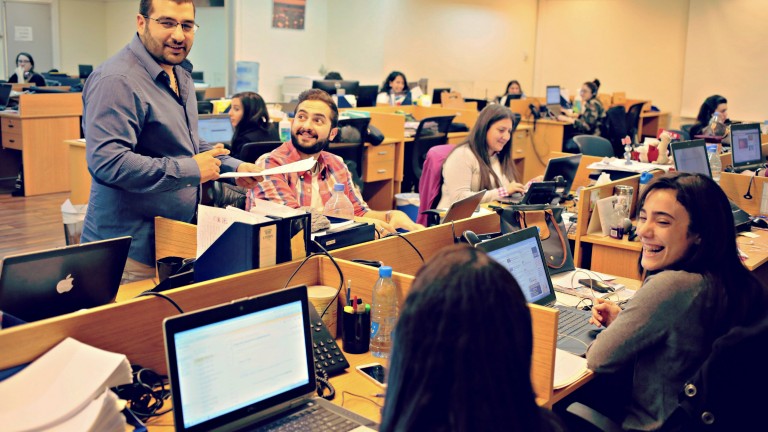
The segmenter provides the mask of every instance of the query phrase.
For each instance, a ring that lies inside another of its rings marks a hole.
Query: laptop
[[[556,116],[561,114],[561,94],[559,86],[547,86],[546,91],[546,106],[552,116]]]
[[[500,197],[496,200],[504,204],[521,205],[548,204],[554,205],[558,204],[562,196],[556,191],[564,189],[562,181],[559,187],[557,181],[543,181],[531,183],[525,193],[514,193],[506,197]]]
[[[557,347],[580,356],[584,355],[588,346],[597,332],[597,328],[588,322],[591,316],[590,312],[570,307],[556,305],[556,296],[543,254],[543,250],[536,227],[530,227],[476,244],[476,246],[502,265],[512,274],[520,286],[527,301],[541,306],[559,309],[558,336]]]
[[[110,303],[115,300],[126,262],[132,237],[127,236],[118,238],[70,246],[38,252],[6,257],[0,270],[0,310],[28,322],[34,321]]]
[[[0,111],[5,110],[8,106],[10,101],[12,89],[12,84],[8,84],[2,83],[4,84],[0,84]]]
[[[219,143],[230,144],[233,134],[233,128],[229,116],[225,114],[226,115],[199,115],[198,128],[199,137],[209,143],[214,144]]]
[[[440,223],[442,224],[468,218],[476,211],[482,200],[487,190],[482,190],[472,195],[454,202],[448,210]]]
[[[670,147],[674,160],[676,171],[701,174],[711,178],[711,174],[706,147],[706,143],[702,138],[697,140],[674,142],[670,143]]]
[[[760,124],[756,123],[748,124],[735,124],[731,125],[731,140],[732,162],[733,171],[739,173],[746,170],[753,170],[765,167],[765,161],[762,155],[761,144],[761,133]]]
[[[169,379],[171,386],[175,431],[190,431],[271,430],[280,426],[297,430],[332,430],[326,423],[333,423],[337,430],[369,431],[377,428],[374,422],[316,396],[316,385],[307,292],[306,286],[300,286],[165,319],[163,326]],[[323,425],[315,427],[301,423],[322,418]]]
[[[555,181],[556,176],[561,176],[566,183],[557,185],[556,192],[565,197],[570,191],[583,154],[576,154],[574,155],[550,159],[545,170],[543,181]]]

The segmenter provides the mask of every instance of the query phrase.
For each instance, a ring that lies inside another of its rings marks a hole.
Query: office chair
[[[364,182],[362,178],[363,160],[368,133],[368,128],[371,118],[353,118],[349,119],[343,119],[338,121],[339,132],[327,151],[343,158],[349,170],[352,175],[353,181],[358,188],[362,191]]]
[[[442,186],[443,182],[442,169],[445,160],[453,149],[454,145],[449,144],[433,146],[427,153],[419,183],[420,206],[418,210],[417,223],[426,226],[431,226],[439,222],[439,214],[436,218],[431,214],[425,212],[436,208],[441,199]]]
[[[198,114],[211,114],[213,111],[213,104],[209,101],[204,101],[198,100],[197,104],[197,108]]]
[[[253,142],[244,144],[240,152],[239,159],[245,162],[253,163],[262,155],[270,152],[278,148],[283,143],[280,141],[266,141],[262,142]]]
[[[629,134],[627,123],[627,117],[625,107],[621,105],[617,105],[608,109],[606,112],[606,116],[601,126],[601,136],[607,139],[611,142],[613,149],[615,155],[622,155],[624,152],[624,146],[621,142],[622,139]]]
[[[576,144],[580,147],[581,153],[585,155],[605,157],[613,157],[615,154],[611,142],[604,138],[592,135],[576,135],[573,139]]]
[[[442,144],[446,144],[448,140],[448,130],[455,116],[452,115],[448,116],[442,116],[428,117],[421,120],[416,130],[413,142],[406,145],[410,145],[410,150],[406,149],[405,155],[403,179],[401,191],[406,192],[414,191],[418,193],[418,183],[422,173],[422,169],[427,153],[430,148]]]
[[[633,141],[637,139],[638,127],[641,111],[642,113],[642,108],[645,102],[638,102],[638,103],[631,105],[627,111],[626,117],[626,121],[629,134]]]
[[[681,125],[681,130],[686,133],[686,135],[689,137],[686,139],[690,140],[691,136],[691,130],[694,125],[695,124],[684,124],[686,125]]]

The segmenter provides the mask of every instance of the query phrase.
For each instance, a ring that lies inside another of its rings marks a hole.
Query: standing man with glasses
[[[128,235],[133,237],[122,283],[155,277],[154,217],[158,216],[189,222],[194,219],[202,183],[218,179],[221,172],[255,172],[259,168],[228,156],[229,152],[221,144],[213,145],[199,138],[197,104],[191,75],[192,65],[186,58],[192,47],[198,26],[195,22],[195,8],[191,0],[141,0],[137,20],[137,33],[128,45],[97,68],[88,78],[83,91],[83,128],[85,135],[88,167],[93,180],[82,237],[83,241],[93,241]],[[248,188],[255,187],[259,178],[244,177],[237,179],[237,185]]]

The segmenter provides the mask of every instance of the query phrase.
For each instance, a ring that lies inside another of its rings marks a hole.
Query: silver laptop
[[[543,251],[536,226],[521,230],[479,243],[475,247],[484,251],[508,270],[519,284],[527,301],[545,307],[555,308],[559,310],[558,335],[557,347],[581,356],[585,354],[587,348],[599,330],[588,322],[591,316],[590,312],[581,310],[571,307],[556,305],[556,295],[544,257]]]
[[[761,142],[761,135],[760,124],[756,123],[738,124],[731,125],[731,140],[732,162],[734,172],[741,172],[747,170],[753,170],[765,167],[765,161],[762,155]]]
[[[681,172],[701,174],[711,178],[711,173],[705,141],[702,139],[688,141],[674,142],[669,145],[673,156],[675,165],[675,170]]]
[[[546,91],[546,106],[552,116],[556,116],[561,114],[561,95],[559,86],[547,86]]]
[[[3,261],[0,271],[0,310],[28,322],[34,321],[110,303],[115,299],[127,258],[131,240],[130,236],[111,239],[38,252],[6,257]]]
[[[200,138],[211,144],[221,143],[228,144],[231,142],[233,135],[233,128],[229,116],[225,114],[223,115],[200,115],[198,121],[198,133]]]
[[[347,430],[361,431],[376,430],[376,423],[316,396],[316,385],[306,285],[291,288],[166,319],[163,326],[169,378],[171,385],[175,431],[273,430],[283,427],[287,430]]]
[[[482,200],[487,190],[483,190],[460,200],[454,202],[448,210],[440,223],[447,223],[471,217],[474,212],[476,211]]]

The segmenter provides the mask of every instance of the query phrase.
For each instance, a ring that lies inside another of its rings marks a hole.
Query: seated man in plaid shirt
[[[338,132],[337,124],[338,110],[330,95],[322,90],[313,89],[301,92],[291,129],[291,139],[270,153],[260,157],[256,165],[263,169],[272,168],[312,157],[318,161],[312,170],[302,173],[293,173],[265,176],[265,180],[259,183],[257,187],[248,192],[247,210],[251,208],[254,199],[270,200],[294,208],[310,208],[322,212],[325,203],[332,195],[333,185],[337,183],[345,184],[345,193],[353,205],[356,221],[374,223],[381,236],[395,232],[399,228],[410,231],[424,228],[415,223],[404,213],[398,210],[376,211],[369,209],[352,182],[352,177],[343,160],[337,156],[325,151]]]

